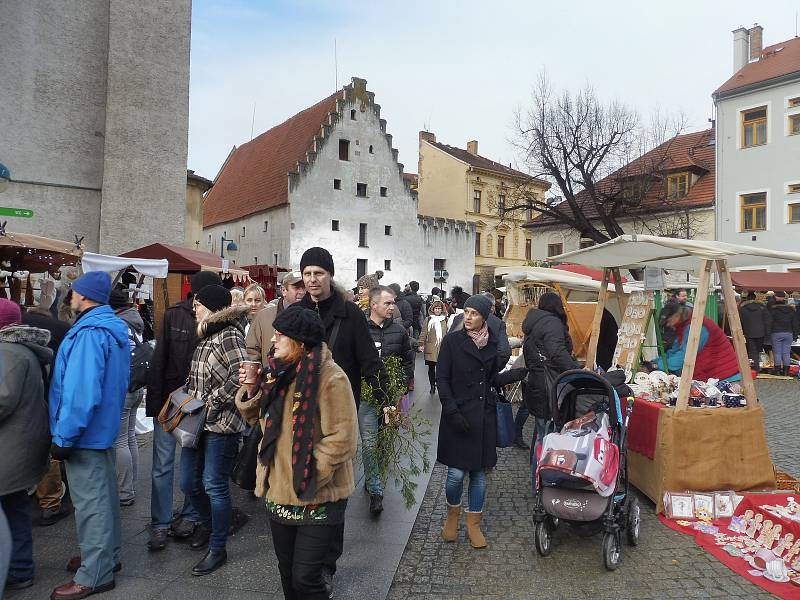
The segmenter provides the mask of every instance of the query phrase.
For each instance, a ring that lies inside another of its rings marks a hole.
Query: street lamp
[[[224,258],[224,250],[226,249],[232,253],[238,251],[238,247],[234,240],[226,238],[223,234],[221,237],[221,251],[220,255],[223,260]],[[229,242],[227,246],[228,247],[224,246],[225,242]]]
[[[11,178],[10,172],[8,168],[0,162],[0,193],[4,192],[7,188]]]

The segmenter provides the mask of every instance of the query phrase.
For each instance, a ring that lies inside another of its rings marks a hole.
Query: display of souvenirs
[[[721,518],[728,518],[732,517],[739,498],[733,491],[721,491],[717,492],[668,492],[664,494],[665,515],[671,519],[695,519],[707,522]]]
[[[729,518],[733,516],[734,510],[734,500],[730,492],[716,492],[714,495],[714,513],[717,518]]]
[[[746,399],[743,393],[743,388],[739,382],[720,382],[715,379],[711,379],[706,382],[693,380],[690,390],[689,406],[700,408],[714,408],[718,407],[735,408],[746,406]],[[677,395],[680,384],[680,377],[660,371],[653,371],[649,373],[636,373],[632,387],[637,398],[675,406],[677,402]]]

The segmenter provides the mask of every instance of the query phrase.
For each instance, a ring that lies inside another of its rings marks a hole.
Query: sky
[[[427,0],[355,2],[350,0],[193,0],[188,169],[213,180],[233,146],[240,145],[325,97],[341,86],[354,76],[366,78],[407,172],[417,172],[418,131],[432,130],[440,142],[464,148],[468,140],[479,140],[479,154],[503,163],[519,166],[521,162],[512,145],[514,112],[529,105],[532,86],[545,71],[556,88],[577,90],[590,83],[603,100],[622,100],[647,119],[654,111],[667,115],[684,114],[689,131],[703,130],[713,115],[712,92],[733,74],[733,28],[763,25],[765,46],[796,36],[798,0],[745,1],[741,0],[673,0],[669,3],[642,0],[478,1]]]

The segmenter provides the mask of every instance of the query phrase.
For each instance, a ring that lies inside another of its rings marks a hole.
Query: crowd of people
[[[124,286],[115,286],[107,273],[89,272],[72,281],[67,322],[54,317],[44,293],[37,307],[22,307],[0,297],[0,448],[10,459],[0,465],[0,505],[10,533],[9,566],[0,565],[4,592],[31,587],[35,574],[32,523],[48,526],[74,513],[79,552],[66,562],[73,578],[51,591],[53,600],[77,599],[113,589],[121,565],[120,510],[144,500],[138,492],[139,451],[135,436],[139,405],[154,422],[148,550],[159,553],[176,539],[199,554],[190,574],[202,577],[227,563],[227,538],[247,523],[247,516],[232,504],[231,477],[246,453],[252,451],[253,494],[264,498],[285,598],[329,598],[332,593],[337,564],[344,550],[344,527],[347,502],[355,487],[354,461],[360,442],[370,514],[376,518],[382,513],[386,480],[370,451],[382,427],[381,407],[397,400],[388,396],[388,358],[401,365],[405,396],[414,390],[415,352],[422,354],[428,370],[429,398],[437,393],[442,409],[437,456],[448,468],[446,489],[448,516],[442,534],[448,541],[456,540],[464,486],[468,487],[465,515],[468,536],[474,549],[488,546],[480,524],[486,493],[486,472],[495,465],[496,392],[504,384],[525,379],[525,406],[517,413],[518,446],[528,449],[521,428],[532,411],[539,436],[546,409],[540,379],[545,363],[559,370],[575,366],[561,298],[545,298],[526,320],[523,368],[501,373],[512,355],[500,300],[491,293],[470,296],[458,288],[419,295],[419,283],[380,285],[381,272],[360,279],[353,291],[336,283],[333,257],[322,247],[305,251],[298,269],[283,276],[279,300],[268,302],[260,285],[229,289],[215,272],[202,271],[192,276],[189,296],[165,310],[148,363],[146,382],[138,384],[139,353],[148,329]],[[192,436],[178,425],[190,415],[202,415]],[[362,402],[362,383],[368,384],[374,401]],[[176,472],[183,499],[172,497]],[[0,547],[4,541],[0,516]]]

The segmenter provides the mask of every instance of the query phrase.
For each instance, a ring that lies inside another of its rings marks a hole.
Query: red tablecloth
[[[674,530],[694,536],[696,543],[732,570],[756,585],[780,598],[800,600],[800,587],[792,583],[777,583],[751,573],[754,569],[742,558],[733,556],[727,552],[716,541],[715,535],[698,532],[691,527],[678,525],[676,521],[666,519],[662,512],[658,517],[664,524]],[[782,525],[782,537],[789,533],[796,541],[800,533],[800,523],[784,518],[779,514],[774,512],[774,508],[767,509],[766,506],[774,506],[786,507],[791,493],[762,494],[746,493],[744,498],[735,511],[735,516],[743,516],[748,509],[755,515],[761,514],[764,522],[769,518],[773,523]],[[728,529],[731,519],[720,519],[714,522],[721,534],[740,535]],[[786,567],[792,563],[796,565],[797,554]],[[752,537],[757,538],[759,534],[757,530]],[[784,556],[788,553],[783,551]]]
[[[628,426],[627,439],[627,445],[628,449],[643,455],[650,459],[654,459],[657,439],[659,412],[666,406],[660,403],[643,400],[635,399]]]

